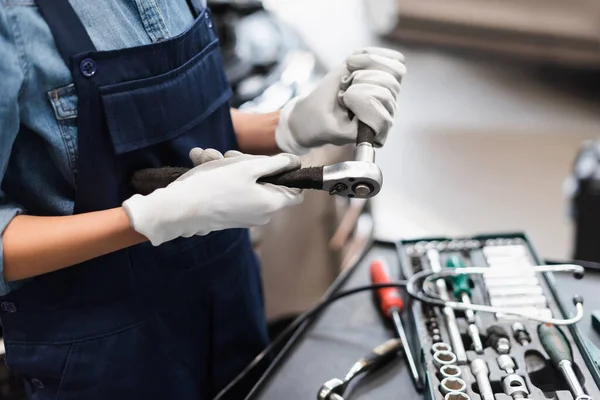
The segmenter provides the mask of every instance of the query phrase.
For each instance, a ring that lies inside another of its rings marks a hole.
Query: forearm
[[[279,121],[279,112],[268,113],[264,114],[256,114],[246,113],[235,109],[231,109],[231,115],[238,143],[241,151],[245,153],[253,154],[270,155],[278,153],[281,151],[278,147],[275,138],[275,130]]]
[[[60,217],[40,217],[23,215],[15,217],[7,227],[3,234],[4,262],[4,277],[6,281],[13,281],[32,277],[64,268],[146,241],[145,237],[136,232],[131,228],[129,218],[122,207],[103,211]]]

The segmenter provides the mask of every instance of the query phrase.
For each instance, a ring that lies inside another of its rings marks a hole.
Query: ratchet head
[[[324,383],[320,389],[317,396],[317,400],[333,400],[340,399],[343,393],[345,386],[344,382],[340,379],[334,378]]]
[[[331,194],[352,198],[371,198],[378,194],[381,189],[383,181],[382,173],[379,167],[374,163],[366,161],[347,161],[323,167],[323,190],[327,190]]]

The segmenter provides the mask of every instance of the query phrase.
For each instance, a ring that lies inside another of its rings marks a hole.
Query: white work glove
[[[293,99],[281,110],[279,123],[275,133],[276,143],[282,151],[295,154],[304,154],[311,148],[330,143],[340,145],[356,142],[359,119],[375,131],[375,146],[381,146],[385,143],[388,132],[394,121],[401,81],[406,71],[403,55],[397,51],[380,48],[366,48],[351,55],[344,64],[326,75],[317,88],[306,97]]]
[[[195,147],[190,153],[190,157],[196,167],[187,172],[172,183],[145,196],[136,194],[122,204],[134,229],[149,239],[153,245],[157,246],[178,237],[189,237],[232,228],[247,228],[268,223],[273,213],[283,208],[298,204],[303,200],[302,190],[265,183],[256,183],[259,178],[299,168],[301,163],[298,157],[290,154],[280,154],[272,157],[247,155],[236,152],[228,153],[226,159],[215,149],[203,150]]]

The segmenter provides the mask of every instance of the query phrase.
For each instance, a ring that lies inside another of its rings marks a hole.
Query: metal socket
[[[456,364],[457,360],[457,359],[456,355],[452,352],[448,351],[439,351],[433,354],[433,361],[434,365],[438,368],[438,371],[442,366]]]
[[[522,398],[527,398],[529,394],[527,387],[524,380],[521,376],[515,374],[511,374],[504,378],[502,382],[503,389],[505,393],[509,396],[513,398],[520,398],[517,396],[522,396]]]
[[[501,370],[505,371],[507,373],[512,374],[514,373],[516,369],[516,365],[513,359],[509,355],[503,354],[504,355],[500,355],[497,359],[498,366],[499,366]]]
[[[442,342],[440,342],[432,345],[431,350],[432,354],[434,354],[441,351],[450,352],[452,351],[452,349],[450,345],[446,343]]]
[[[460,378],[462,374],[461,368],[455,365],[443,365],[440,369],[440,373],[443,378]]]
[[[450,378],[445,378],[441,381],[440,388],[441,392],[445,395],[452,392],[466,392],[467,386],[466,382],[460,378],[448,377]]]
[[[445,395],[444,400],[471,400],[470,396],[465,393],[461,392],[450,392]]]

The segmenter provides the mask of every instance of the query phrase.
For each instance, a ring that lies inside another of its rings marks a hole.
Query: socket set
[[[574,325],[558,326],[510,314],[516,312],[544,319],[571,317],[572,307],[562,303],[556,292],[551,274],[536,271],[534,267],[541,264],[526,236],[516,234],[454,239],[437,238],[401,241],[398,246],[403,276],[408,278],[422,271],[437,272],[451,268],[487,267],[482,274],[456,275],[432,281],[429,290],[445,301],[492,306],[500,309],[495,313],[467,310],[455,310],[447,306],[426,304],[415,300],[410,306],[416,337],[411,341],[412,347],[420,352],[419,367],[425,376],[425,398],[431,400],[513,400],[524,399],[547,400],[600,400],[600,372],[581,343],[581,337]]]

